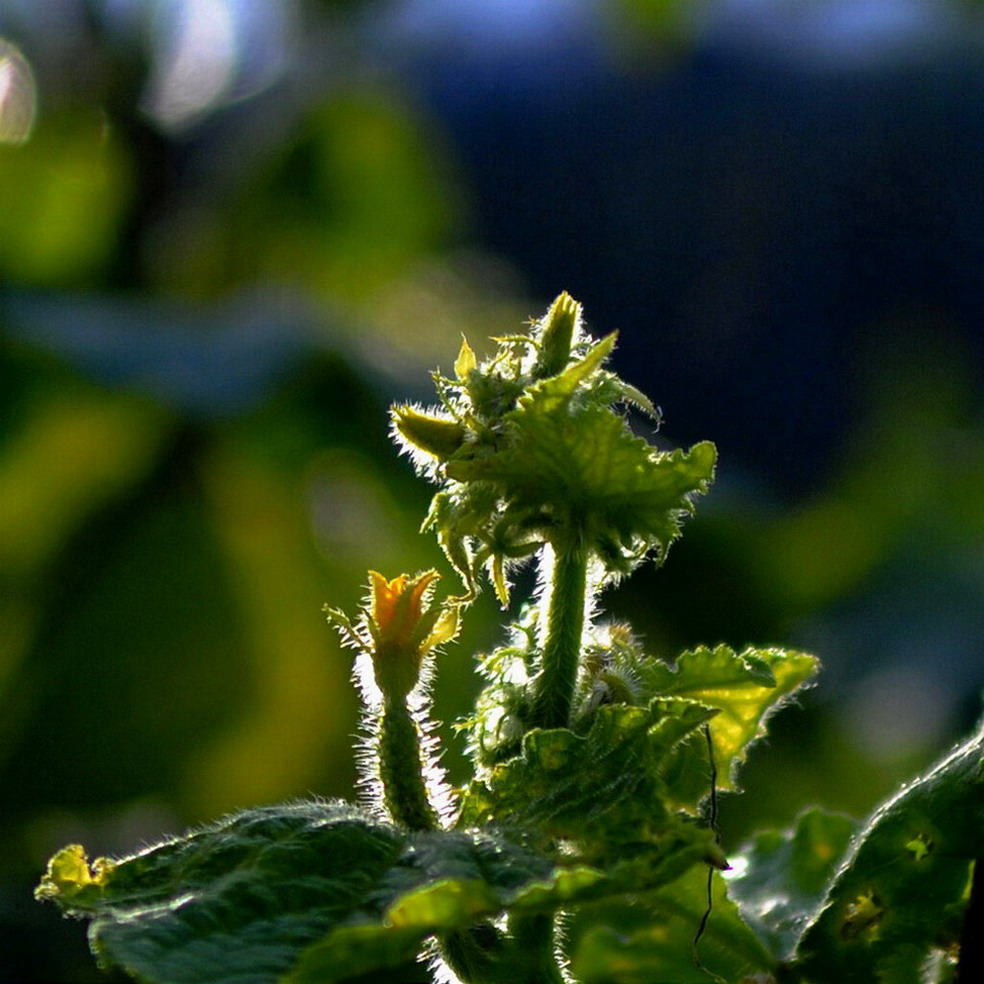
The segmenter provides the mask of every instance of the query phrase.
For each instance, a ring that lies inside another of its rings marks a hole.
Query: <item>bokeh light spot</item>
[[[12,43],[0,38],[0,143],[18,145],[27,141],[32,133],[36,112],[37,98],[36,85],[30,63]]]
[[[159,51],[147,100],[148,111],[166,127],[178,127],[198,117],[223,99],[231,88],[237,69],[236,36],[232,10],[227,0],[199,0],[195,3],[180,3],[172,23],[160,31],[158,42]]]

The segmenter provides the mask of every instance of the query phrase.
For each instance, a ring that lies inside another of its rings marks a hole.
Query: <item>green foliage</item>
[[[474,594],[479,569],[488,561],[499,600],[508,601],[504,564],[531,555],[545,542],[553,544],[577,527],[580,540],[602,560],[608,575],[626,573],[654,549],[661,559],[679,532],[682,517],[693,511],[692,495],[706,490],[713,477],[716,450],[704,441],[686,452],[662,452],[632,433],[625,419],[613,405],[633,403],[655,416],[649,399],[601,367],[615,345],[615,334],[595,343],[582,328],[581,307],[563,293],[528,335],[500,338],[497,353],[479,365],[466,341],[455,363],[456,379],[434,375],[442,405],[426,414],[405,406],[394,409],[394,430],[423,471],[441,484],[424,527],[434,529],[449,559]]]
[[[735,877],[729,879],[730,893],[739,904],[744,918],[767,944],[775,957],[784,959],[790,955],[797,939],[810,915],[818,906],[828,883],[840,864],[858,827],[857,822],[845,816],[813,808],[800,815],[794,828],[788,831],[769,830],[757,833],[741,857],[733,858]]]
[[[984,734],[984,729],[878,809],[863,826],[845,817],[815,809],[802,814],[793,830],[760,832],[736,865],[737,876],[728,883],[746,921],[768,945],[773,955],[795,970],[794,980],[878,981],[893,984],[950,981],[959,951],[962,917],[967,904],[973,864],[980,855],[980,835],[984,825]]]
[[[615,704],[599,707],[583,736],[569,729],[532,730],[525,735],[520,753],[495,766],[484,780],[477,782],[466,797],[463,816],[467,823],[489,823],[499,818],[540,829],[547,838],[562,838],[579,845],[588,855],[615,858],[639,851],[639,845],[655,844],[680,830],[684,822],[666,808],[667,790],[660,771],[675,744],[711,717],[715,711],[685,701],[654,700],[648,708]]]
[[[959,929],[984,816],[983,732],[881,808],[860,832],[845,818],[810,810],[790,833],[762,832],[730,868],[715,828],[719,792],[738,792],[737,772],[774,711],[812,679],[818,663],[804,652],[697,647],[669,661],[649,653],[626,625],[597,623],[595,602],[601,590],[648,558],[661,561],[713,476],[716,449],[704,442],[686,451],[662,451],[632,433],[619,407],[630,403],[657,419],[650,401],[603,367],[616,338],[594,341],[583,328],[580,305],[564,293],[527,335],[501,337],[496,353],[482,364],[463,341],[450,378],[435,374],[439,408],[394,407],[393,430],[421,471],[439,486],[426,521],[466,586],[463,596],[434,600],[435,570],[390,579],[372,571],[369,596],[356,620],[332,608],[328,617],[356,653],[356,675],[364,702],[363,806],[318,801],[252,809],[124,859],[89,862],[76,844],[55,855],[36,894],[91,922],[90,941],[99,960],[152,984],[313,984],[390,971],[426,957],[466,984],[589,982],[881,981],[889,984],[946,979],[958,951]],[[453,639],[486,574],[504,604],[509,566],[532,556],[539,565],[541,589],[521,613],[507,644],[479,660],[486,686],[462,729],[468,736],[473,776],[460,790],[448,789],[441,770],[429,688],[439,647]]]
[[[53,857],[38,896],[57,898],[68,913],[93,917],[90,935],[94,950],[104,963],[122,966],[140,978],[182,984],[221,984],[228,981],[275,982],[289,971],[293,981],[337,980],[378,967],[396,966],[414,955],[422,938],[436,930],[455,928],[510,905],[541,907],[572,894],[570,883],[552,875],[552,863],[490,834],[449,832],[412,834],[375,820],[346,804],[309,802],[247,811],[118,862],[97,861],[89,869],[76,845]]]
[[[984,829],[984,728],[925,775],[903,789],[874,813],[852,843],[848,856],[797,940],[793,961],[809,976],[838,978],[847,981],[877,980],[892,984],[924,979],[913,973],[937,951],[952,956],[959,942],[961,914],[967,903],[972,867],[981,854],[981,834]]]
[[[636,671],[647,693],[668,694],[697,701],[718,711],[710,730],[716,768],[720,770],[718,789],[736,792],[735,776],[749,745],[765,734],[765,721],[783,702],[786,697],[809,681],[817,669],[817,660],[808,654],[792,651],[747,649],[739,655],[725,645],[712,649],[702,648],[681,654],[674,666],[652,660],[639,664]],[[707,756],[704,750],[694,751],[692,740],[685,749],[680,749],[676,770],[682,783],[696,772],[694,757]]]
[[[585,907],[572,928],[576,939],[571,957],[577,979],[587,984],[645,984],[656,981],[678,984],[707,984],[716,980],[739,981],[754,974],[767,974],[775,962],[726,893],[725,882],[716,871],[711,881],[713,910],[699,944],[699,959],[695,959],[694,935],[708,906],[708,872],[701,866],[694,866],[668,886],[632,897],[631,901],[604,902]]]

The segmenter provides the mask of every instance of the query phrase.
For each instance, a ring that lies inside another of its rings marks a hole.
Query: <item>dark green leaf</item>
[[[696,866],[671,884],[623,903],[602,902],[585,908],[583,915],[575,920],[574,934],[582,923],[586,930],[576,941],[572,956],[572,969],[582,984],[708,984],[713,981],[738,982],[745,976],[771,970],[773,962],[756,936],[742,921],[735,904],[727,898],[723,881],[716,872],[713,877],[713,907],[695,952],[694,939],[707,906],[707,867]]]
[[[677,742],[714,715],[715,711],[687,699],[654,700],[648,708],[614,704],[599,707],[584,726],[583,736],[567,729],[534,730],[525,735],[521,754],[493,768],[484,782],[476,784],[470,792],[464,811],[468,822],[487,823],[498,817],[539,828],[549,837],[576,840],[588,854],[618,855],[622,849],[654,842],[667,828],[680,823],[666,808],[667,793],[660,775],[662,763]]]
[[[413,959],[427,936],[459,930],[505,911],[524,913],[552,912],[563,905],[668,882],[701,858],[707,833],[691,826],[643,856],[626,861],[608,873],[572,863],[562,866],[490,831],[406,832],[371,818],[343,802],[314,802],[249,810],[120,861],[97,860],[90,867],[80,846],[68,847],[53,858],[37,895],[55,900],[67,914],[91,918],[90,941],[102,964],[119,966],[138,979],[153,984],[316,984],[397,966]]]
[[[328,961],[318,980],[333,980],[404,962],[415,955],[423,938],[436,931],[464,925],[501,910],[515,899],[532,899],[550,909],[571,892],[548,860],[486,835],[445,832],[410,834],[369,818],[346,804],[315,802],[247,811],[119,862],[96,862],[90,870],[79,847],[68,848],[55,857],[37,894],[57,900],[67,913],[93,917],[90,941],[104,963],[119,965],[142,980],[172,984],[271,984],[293,970],[308,947],[318,944],[296,972],[303,981],[310,967]]]
[[[837,868],[858,826],[857,822],[843,815],[830,813],[815,808],[802,813],[793,829],[786,831],[769,830],[758,833],[740,856],[730,858],[734,870],[724,876],[729,884],[729,893],[738,903],[745,920],[755,928],[777,958],[788,956],[803,926],[822,898],[826,885]]]
[[[984,827],[984,727],[970,741],[955,750],[925,776],[906,787],[876,811],[854,841],[843,864],[798,939],[793,961],[810,979],[903,984],[914,979],[901,971],[935,959],[938,950],[953,945],[967,898],[972,862],[981,855],[981,838]]]
[[[340,803],[309,803],[247,811],[108,866],[92,882],[78,864],[80,851],[71,848],[56,855],[37,894],[57,900],[67,913],[93,917],[89,940],[103,963],[118,965],[141,980],[171,984],[271,984],[292,967],[302,949],[341,923],[375,920],[397,888],[397,873],[408,887],[419,881],[412,868],[398,867],[407,836]],[[413,956],[415,941],[411,942],[398,956]]]

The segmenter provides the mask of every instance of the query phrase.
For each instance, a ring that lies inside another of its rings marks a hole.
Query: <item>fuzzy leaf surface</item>
[[[321,984],[413,961],[425,937],[465,927],[503,912],[535,913],[668,882],[698,860],[704,850],[701,831],[664,840],[659,852],[605,872],[586,864],[562,865],[489,830],[407,832],[369,817],[341,802],[311,802],[248,810],[125,859],[87,863],[81,847],[68,847],[54,857],[36,894],[56,901],[67,914],[90,918],[90,944],[103,966],[118,966],[138,980],[155,984]]]
[[[300,951],[340,923],[377,918],[387,896],[416,882],[413,870],[398,865],[406,837],[394,828],[368,821],[360,812],[340,803],[310,803],[245,811],[115,863],[97,885],[81,884],[78,889],[65,876],[65,852],[55,856],[37,894],[55,899],[68,914],[92,917],[90,944],[102,964],[119,966],[140,980],[173,984],[272,984],[291,967]]]
[[[715,710],[688,700],[671,698],[652,701],[648,707],[615,704],[600,706],[585,725],[583,735],[567,729],[534,729],[524,737],[521,754],[492,768],[484,782],[474,784],[465,805],[465,817],[469,823],[489,823],[494,817],[509,818],[542,831],[550,837],[576,840],[588,851],[616,857],[622,848],[648,843],[679,822],[666,807],[667,793],[660,775],[662,763],[678,742],[716,714]]]
[[[573,514],[586,517],[592,534],[610,537],[627,549],[638,549],[638,541],[665,548],[678,535],[681,518],[693,510],[689,496],[705,490],[713,477],[716,452],[713,445],[705,441],[687,451],[661,452],[631,433],[625,420],[609,407],[575,399],[572,378],[582,366],[579,362],[560,375],[536,384],[505,419],[505,440],[501,451],[474,463],[473,478],[497,483],[515,513],[545,512],[559,520]]]
[[[493,835],[475,832],[407,832],[375,820],[346,804],[313,802],[245,811],[131,857],[89,867],[77,846],[56,854],[37,894],[56,900],[66,913],[91,918],[90,942],[103,964],[116,965],[143,981],[165,984],[273,984],[283,978],[294,981],[335,980],[412,960],[426,935],[468,924],[511,907],[546,912],[577,896],[596,893],[605,876],[590,869],[558,869],[550,860]]]
[[[792,963],[809,979],[905,984],[913,979],[911,970],[934,958],[934,951],[956,942],[966,902],[973,859],[980,857],[984,815],[984,726],[976,735],[878,809],[856,836],[841,867],[797,941]]]

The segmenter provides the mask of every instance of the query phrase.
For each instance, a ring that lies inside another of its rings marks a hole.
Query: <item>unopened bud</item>
[[[409,406],[403,405],[392,408],[392,416],[398,431],[411,445],[443,461],[451,457],[464,444],[466,433],[465,427],[456,421],[423,413]]]
[[[580,321],[582,306],[565,291],[556,298],[541,323],[543,327],[538,358],[533,374],[535,378],[540,379],[558,374],[566,367],[570,357],[575,331]]]

